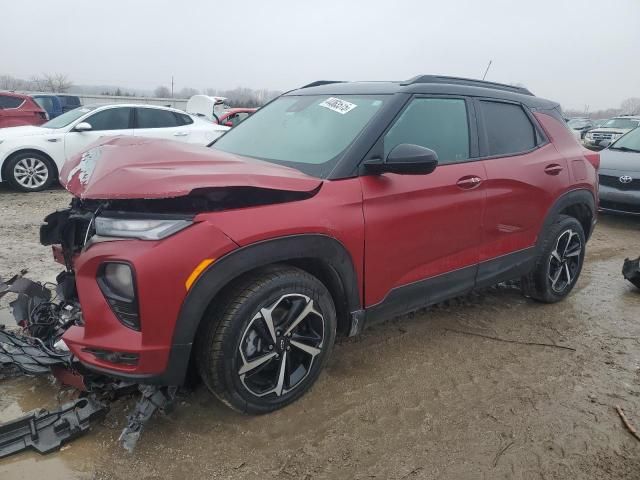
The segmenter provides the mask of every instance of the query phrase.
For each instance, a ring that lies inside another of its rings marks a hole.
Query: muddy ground
[[[620,405],[635,424],[640,428],[640,295],[619,274],[624,257],[640,255],[640,220],[602,217],[589,247],[585,269],[574,293],[564,303],[548,306],[526,300],[513,288],[494,289],[370,329],[357,339],[339,342],[329,366],[310,393],[288,408],[266,416],[248,418],[225,409],[203,387],[184,395],[174,415],[156,418],[148,427],[134,455],[127,454],[116,444],[130,402],[117,402],[108,418],[88,435],[53,455],[22,454],[0,462],[0,479],[113,479],[208,478],[253,479],[257,478],[444,479],[640,479],[640,444],[623,426],[613,406]],[[27,195],[0,190],[0,276],[28,267],[33,278],[52,280],[58,270],[47,249],[38,244],[38,225],[46,213],[69,202],[66,192],[59,190]],[[21,378],[0,383],[0,422],[34,408],[55,406],[57,389],[50,379]],[[458,332],[471,332],[513,340],[556,344],[577,350],[502,342]]]

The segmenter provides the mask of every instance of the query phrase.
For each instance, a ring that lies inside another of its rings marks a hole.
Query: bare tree
[[[154,96],[158,98],[168,98],[171,96],[171,92],[169,88],[165,86],[158,86],[154,91]]]
[[[635,115],[640,114],[640,98],[636,97],[632,97],[625,100],[621,103],[621,107],[622,113],[627,114]]]
[[[25,81],[25,80],[8,75],[0,75],[0,89],[5,90],[29,90],[29,82]]]
[[[55,74],[44,74],[32,77],[31,84],[33,89],[46,92],[59,93],[63,93],[73,86],[73,82],[69,80],[68,76],[65,74],[57,73]]]

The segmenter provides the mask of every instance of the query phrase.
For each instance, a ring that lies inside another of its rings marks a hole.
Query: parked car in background
[[[579,138],[583,139],[585,135],[588,131],[594,127],[594,123],[588,118],[582,118],[573,118],[568,121],[568,126],[573,130],[579,134]]]
[[[589,148],[597,150],[615,141],[628,132],[640,126],[640,116],[618,116],[608,120],[601,126],[593,129],[587,132],[584,138],[584,145]]]
[[[32,98],[26,95],[10,92],[0,92],[0,128],[30,125],[40,125],[47,121],[47,114]]]
[[[593,120],[594,125],[594,129],[596,127],[600,127],[604,125],[608,120],[609,119],[595,119],[597,120]]]
[[[186,112],[192,115],[209,120],[210,122],[219,123],[220,116],[222,116],[229,108],[225,103],[227,99],[224,97],[211,96],[198,94],[191,97],[188,99],[186,107]]]
[[[605,212],[620,213],[635,215],[640,215],[640,128],[636,128],[614,142],[600,153],[601,162],[599,174],[600,192],[600,209]]]
[[[7,182],[17,189],[23,191],[37,191],[46,188],[57,176],[65,161],[72,156],[82,151],[89,145],[102,137],[124,135],[167,139],[202,145],[207,145],[230,128],[194,117],[176,109],[147,105],[124,104],[97,106],[84,106],[65,113],[39,127],[17,127],[0,130],[0,181]]]
[[[62,108],[62,112],[65,113],[70,110],[80,107],[82,105],[79,97],[78,96],[62,94],[57,95],[61,103]]]
[[[232,127],[236,126],[247,118],[257,110],[257,108],[231,108],[223,113],[219,116],[218,123],[225,126]]]
[[[567,298],[578,280],[596,215],[598,153],[588,152],[572,139],[556,103],[539,98],[523,88],[480,81],[427,75],[400,82],[315,83],[280,96],[214,142],[209,149],[155,142],[133,146],[124,138],[115,139],[67,162],[61,175],[63,184],[74,196],[69,209],[48,215],[40,238],[71,263],[83,319],[65,332],[62,339],[83,367],[117,378],[158,385],[183,385],[190,364],[197,368],[207,387],[227,405],[243,413],[266,413],[289,405],[311,388],[330,357],[336,336],[357,335],[364,327],[502,281],[521,279],[525,295],[550,304]],[[73,237],[65,232],[88,232]]]
[[[63,113],[62,104],[60,100],[56,95],[48,94],[29,94],[36,102],[42,108],[47,112],[49,119],[52,119],[62,114]]]

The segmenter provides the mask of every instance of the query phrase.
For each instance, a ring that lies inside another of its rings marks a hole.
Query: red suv
[[[30,96],[6,92],[0,92],[0,128],[9,127],[31,125],[37,126],[42,124],[47,121],[47,114]]]
[[[583,150],[567,127],[557,104],[534,96],[524,88],[448,77],[420,76],[408,81],[360,83],[316,82],[275,99],[207,148],[135,137],[108,139],[66,165],[59,178],[74,197],[70,209],[49,215],[41,231],[41,242],[54,245],[55,256],[67,266],[63,291],[76,292],[83,316],[64,333],[63,340],[87,370],[148,384],[181,385],[192,364],[213,393],[228,405],[240,411],[259,413],[275,410],[297,399],[314,383],[331,352],[336,335],[356,335],[367,325],[502,281],[520,278],[524,295],[544,303],[558,302],[569,294],[581,273],[586,244],[596,220],[598,154]]]

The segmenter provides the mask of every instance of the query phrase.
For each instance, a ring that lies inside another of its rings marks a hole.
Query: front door
[[[485,195],[484,184],[486,177],[483,162],[474,160],[477,155],[477,140],[474,116],[469,114],[472,107],[467,99],[450,97],[416,97],[411,100],[396,121],[370,153],[367,158],[385,156],[398,144],[415,144],[430,148],[437,153],[439,164],[433,173],[425,175],[402,175],[388,173],[361,177],[365,226],[365,305],[384,316],[405,312],[469,290],[473,288],[477,269]]]

